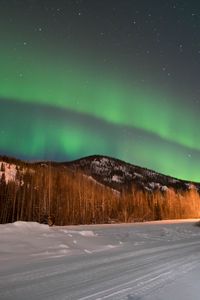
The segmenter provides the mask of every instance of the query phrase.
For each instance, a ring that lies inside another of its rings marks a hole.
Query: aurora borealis
[[[3,1],[1,3],[0,33],[2,44],[0,51],[0,109],[1,113],[0,146],[0,153],[27,159],[50,159],[58,161],[75,159],[86,155],[99,154],[108,155],[179,178],[200,181],[200,136],[199,132],[200,92],[198,79],[200,59],[200,39],[199,35],[200,19],[200,4],[196,1],[153,1],[109,0],[45,1],[29,0]]]

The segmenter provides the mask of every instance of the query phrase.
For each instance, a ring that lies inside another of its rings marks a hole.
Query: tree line
[[[176,190],[170,187],[164,191],[157,190],[152,192],[139,188],[136,184],[132,184],[131,189],[125,189],[120,192],[97,182],[92,178],[79,171],[74,171],[67,167],[63,166],[53,166],[50,164],[35,164],[30,167],[26,165],[17,167],[15,181],[6,181],[4,171],[1,171],[0,186],[0,223],[5,223],[17,221],[17,220],[30,221],[60,225],[75,224],[93,224],[97,223],[130,222],[168,219],[191,218],[200,218],[200,196],[195,187],[191,186],[186,191]]]

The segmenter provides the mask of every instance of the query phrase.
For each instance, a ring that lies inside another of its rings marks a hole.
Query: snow
[[[100,171],[100,172],[105,171],[102,169],[107,168],[105,169],[109,168],[109,166],[111,163],[111,161],[107,158],[104,157],[100,159],[101,160],[95,159],[93,160],[91,164],[92,168],[96,169],[97,173]]]
[[[166,186],[162,186],[161,188],[161,192],[162,191],[164,192],[168,190],[168,187]]]
[[[80,235],[90,237],[95,235],[93,231],[80,231],[79,233]]]
[[[155,182],[150,182],[149,185],[152,189],[155,189],[160,187],[160,184]]]
[[[121,176],[113,175],[112,177],[112,181],[118,182],[122,182],[122,177]]]
[[[134,172],[134,177],[144,178],[143,177],[143,175],[138,173]]]
[[[17,171],[16,166],[15,164],[11,164],[4,162],[0,161],[0,166],[1,168],[2,164],[5,169],[5,171],[1,171],[0,169],[0,179],[4,173],[5,175],[5,180],[7,184],[10,181],[15,181]]]
[[[199,284],[200,272],[200,228],[197,224],[197,220],[168,220],[144,223],[124,224],[91,225],[52,227],[32,222],[18,222],[0,225],[0,299],[7,300],[11,299],[22,300],[32,299],[36,300],[49,299],[92,300],[96,299],[133,300],[165,300],[169,299],[184,300],[188,299],[199,300],[200,288]]]
[[[194,184],[190,183],[185,183],[185,187],[186,186],[188,190],[199,190],[197,188]]]

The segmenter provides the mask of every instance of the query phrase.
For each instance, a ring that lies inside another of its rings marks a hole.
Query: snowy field
[[[184,300],[188,299],[200,300],[200,227],[196,226],[197,220],[188,220],[186,221],[167,221],[138,224],[98,225],[53,227],[49,228],[48,226],[30,222],[17,222],[12,224],[0,225],[0,299],[31,300],[60,299],[83,300],[105,299],[148,300]]]

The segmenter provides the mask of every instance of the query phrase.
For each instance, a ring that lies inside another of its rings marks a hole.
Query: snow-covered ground
[[[73,300],[115,299],[140,300],[166,300],[170,299],[181,300],[191,299],[195,300],[200,299],[200,227],[196,226],[197,220],[189,220],[185,221],[167,221],[138,224],[98,225],[53,227],[29,222],[18,222],[11,224],[0,225],[0,299],[31,300],[55,299],[60,300],[68,299]]]

